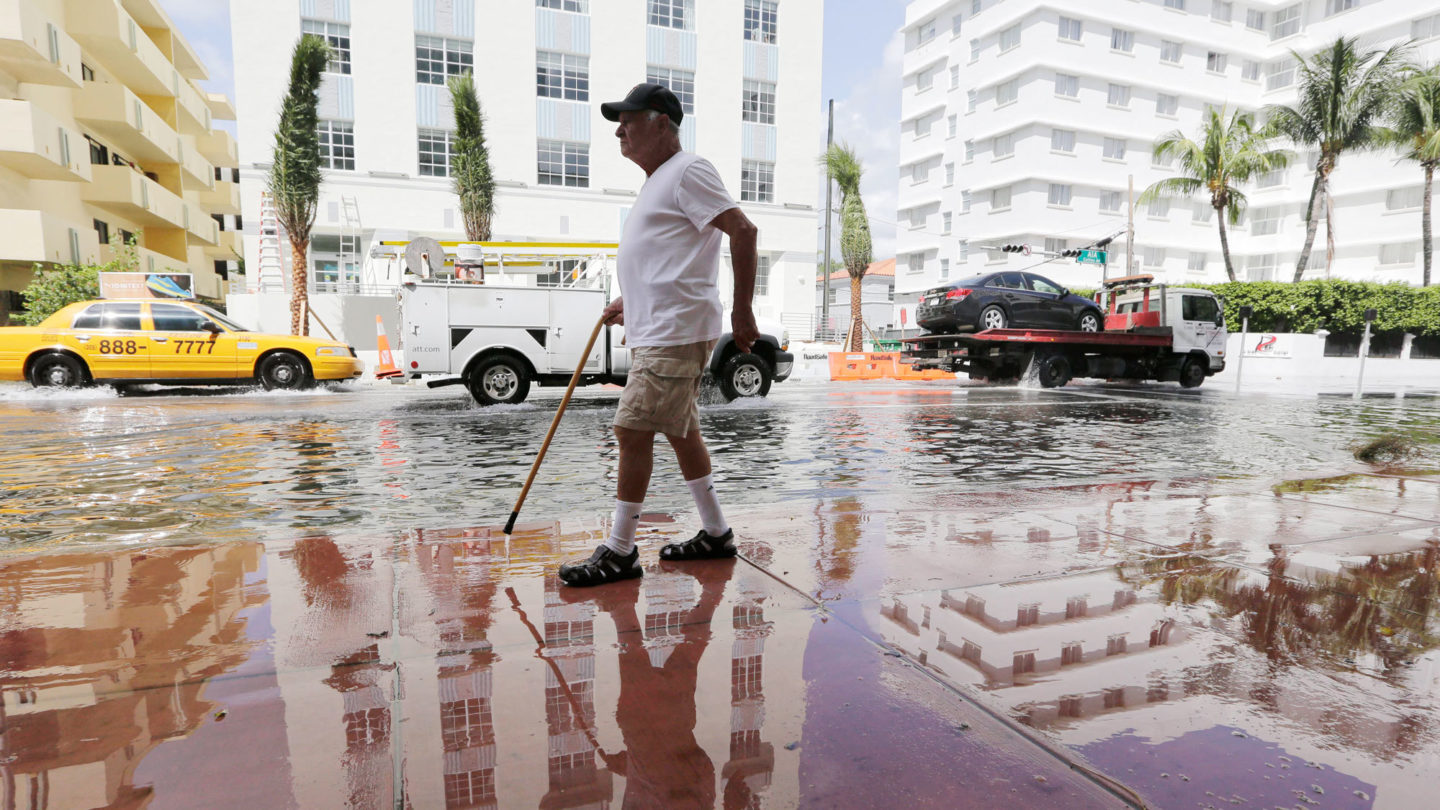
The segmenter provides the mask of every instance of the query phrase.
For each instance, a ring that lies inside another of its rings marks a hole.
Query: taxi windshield
[[[242,332],[249,332],[254,330],[252,330],[237,323],[225,315],[206,305],[196,304],[195,308],[199,310],[231,331]]]

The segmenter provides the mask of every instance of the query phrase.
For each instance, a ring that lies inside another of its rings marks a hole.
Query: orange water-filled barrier
[[[899,352],[830,352],[829,356],[831,381],[883,379],[918,380],[953,379],[954,375],[948,372],[932,369],[917,370],[913,366],[901,362]]]

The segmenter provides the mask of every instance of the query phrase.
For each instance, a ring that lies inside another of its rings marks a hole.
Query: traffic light
[[[1061,256],[1066,257],[1073,258],[1077,257],[1081,254],[1082,250],[1077,248],[1072,248],[1068,249],[1061,250]]]
[[[1000,250],[1009,253],[1021,253],[1030,254],[1029,246],[1024,244],[1006,244],[1001,246]]]

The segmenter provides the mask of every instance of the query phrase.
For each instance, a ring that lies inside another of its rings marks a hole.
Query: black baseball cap
[[[622,101],[601,103],[602,116],[609,121],[619,121],[620,112],[627,111],[654,110],[665,114],[677,125],[681,123],[684,113],[678,98],[666,87],[660,84],[642,83],[634,87]]]

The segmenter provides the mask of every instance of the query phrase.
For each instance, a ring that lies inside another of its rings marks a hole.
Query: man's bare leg
[[[619,448],[619,457],[617,489],[617,502],[610,536],[604,544],[620,555],[629,555],[635,546],[634,537],[653,469],[653,451],[654,433],[617,426],[614,428]]]
[[[678,547],[685,544],[671,544],[661,550],[662,559],[678,559],[733,556],[734,552],[731,533],[720,506],[713,482],[711,461],[700,431],[696,429],[684,436],[667,435],[702,521],[702,534],[691,540],[688,545],[700,544],[689,550]],[[710,542],[712,538],[720,542]]]

